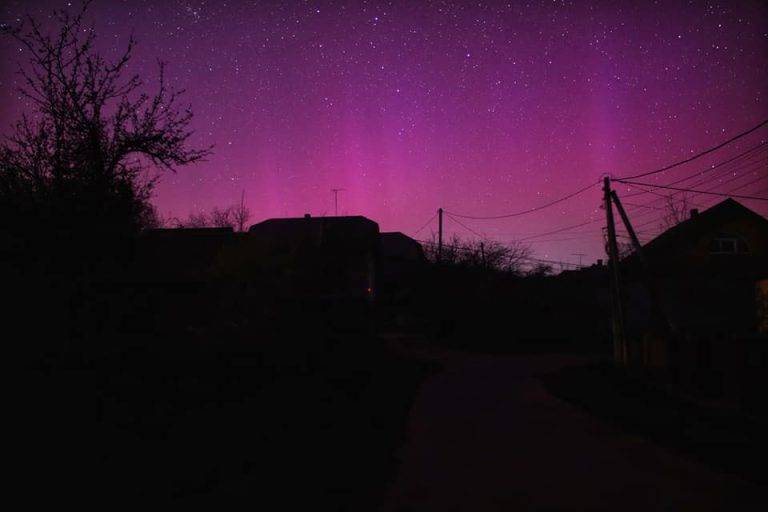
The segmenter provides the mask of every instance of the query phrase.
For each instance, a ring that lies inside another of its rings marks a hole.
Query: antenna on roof
[[[345,190],[346,189],[340,188],[332,188],[331,191],[333,192],[334,196],[335,216],[338,216],[338,193]]]

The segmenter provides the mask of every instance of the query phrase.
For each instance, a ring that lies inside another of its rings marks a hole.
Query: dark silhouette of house
[[[316,217],[306,216],[298,218],[285,218],[269,219],[250,227],[241,247],[252,255],[251,263],[267,270],[277,293],[291,297],[342,298],[371,298],[375,292],[379,228],[376,223],[362,216]]]
[[[332,217],[306,217],[269,219],[251,226],[247,233],[235,233],[231,228],[171,229],[147,230],[137,242],[134,282],[144,301],[169,324],[176,318],[216,315],[215,311],[241,311],[243,317],[257,316],[260,311],[294,311],[301,306],[326,308],[332,306],[348,318],[365,316],[366,306],[376,296],[378,274],[381,269],[403,268],[408,263],[423,257],[420,248],[407,243],[407,237],[394,244],[387,242],[381,243],[378,224],[362,216]]]
[[[697,209],[692,210],[689,218],[665,231],[643,246],[644,254],[656,275],[672,275],[682,272],[689,273],[704,270],[717,276],[730,277],[753,277],[765,272],[768,265],[768,220],[734,200],[729,198],[700,213]]]
[[[246,233],[236,233],[230,228],[184,228],[147,230],[138,239],[136,257],[136,281],[157,287],[186,289],[212,285],[245,287],[258,294],[292,299],[311,298],[321,299],[374,298],[379,280],[389,287],[404,287],[426,261],[420,244],[402,233],[379,233],[378,224],[362,216],[316,217],[306,216],[297,218],[274,218],[252,225]]]
[[[424,265],[427,261],[421,244],[414,239],[400,232],[384,232],[379,235],[379,266],[378,273],[380,281],[393,284],[399,281],[403,284],[415,272],[422,270]]]
[[[410,262],[422,262],[426,261],[423,249],[420,243],[414,239],[400,232],[382,232],[379,237],[380,243],[380,253],[382,257],[392,263],[397,262],[409,263]]]
[[[400,323],[405,323],[406,316],[416,309],[412,303],[414,296],[423,284],[427,262],[423,249],[419,242],[400,232],[386,232],[380,234],[378,248],[379,256],[377,262],[377,297],[382,309],[391,312],[390,317]]]
[[[643,246],[643,255],[647,263],[647,271],[643,267],[639,254],[634,254],[623,261],[626,322],[628,337],[627,356],[630,363],[670,370],[684,379],[719,381],[722,389],[724,376],[742,371],[756,361],[758,365],[765,365],[765,336],[760,334],[760,326],[765,322],[758,298],[759,283],[768,277],[768,220],[733,199],[727,199],[704,211],[692,210],[689,218],[664,232]],[[670,332],[662,333],[652,328],[654,311],[661,312]],[[650,300],[654,296],[657,310]]]

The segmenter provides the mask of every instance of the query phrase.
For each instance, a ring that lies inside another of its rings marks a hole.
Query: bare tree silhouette
[[[162,220],[149,200],[159,174],[205,159],[211,147],[196,148],[190,143],[192,110],[178,105],[182,91],[170,89],[165,78],[165,63],[159,63],[159,85],[153,94],[139,76],[126,73],[136,42],[131,38],[122,54],[114,62],[102,56],[96,48],[96,32],[85,21],[88,2],[74,15],[59,9],[50,18],[57,28],[48,34],[41,23],[29,15],[15,27],[2,26],[2,36],[13,38],[28,59],[18,63],[22,86],[19,91],[31,108],[0,142],[0,270],[5,288],[15,297],[13,319],[24,329],[38,332],[32,338],[47,340],[57,347],[68,345],[60,340],[97,340],[104,310],[120,308],[106,291],[130,275],[136,233],[145,227],[158,225]]]
[[[19,26],[5,29],[5,33],[16,40],[29,56],[28,62],[19,62],[19,73],[23,80],[20,92],[32,105],[33,113],[22,117],[15,125],[10,136],[0,143],[0,194],[11,215],[20,208],[43,224],[53,221],[56,225],[75,224],[91,228],[96,224],[111,224],[111,229],[135,231],[156,216],[150,210],[149,199],[159,171],[170,170],[202,160],[212,148],[190,148],[192,111],[177,105],[181,91],[170,89],[165,80],[165,63],[159,62],[159,87],[153,95],[147,94],[144,83],[138,75],[124,76],[136,43],[132,37],[121,57],[109,62],[95,48],[96,32],[83,21],[90,2],[86,2],[78,14],[73,16],[64,10],[54,10],[53,17],[59,26],[58,34],[45,34],[38,20],[28,15]]]
[[[215,207],[208,213],[203,211],[190,213],[186,219],[173,218],[163,223],[169,227],[182,228],[228,227],[238,231],[244,231],[247,222],[251,215],[250,211],[241,200],[242,203],[224,208]]]
[[[251,219],[251,214],[250,209],[246,206],[245,201],[245,196],[244,191],[241,196],[241,200],[239,204],[232,207],[232,212],[237,230],[241,232],[245,231],[247,222]]]
[[[214,227],[228,227],[235,228],[235,221],[233,215],[233,210],[231,207],[223,208],[214,207],[209,216],[209,222]]]
[[[682,222],[688,218],[690,209],[690,203],[688,193],[684,193],[676,197],[676,194],[671,194],[666,197],[665,204],[665,213],[662,222],[662,229],[668,229]]]
[[[503,244],[494,241],[464,240],[455,235],[444,244],[440,261],[444,265],[518,274],[526,273],[524,268],[530,259],[531,251],[530,247],[517,242]],[[437,262],[437,242],[424,243],[425,254],[430,261]]]

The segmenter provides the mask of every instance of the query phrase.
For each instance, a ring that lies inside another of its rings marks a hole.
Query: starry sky
[[[395,230],[428,240],[438,225],[432,218],[439,206],[454,215],[495,216],[535,208],[597,181],[605,174],[620,176],[658,168],[715,145],[768,118],[768,5],[763,2],[645,2],[255,1],[95,0],[88,14],[98,32],[98,50],[114,57],[133,32],[139,44],[129,70],[154,80],[157,59],[168,61],[168,79],[183,90],[195,113],[193,143],[216,146],[208,161],[163,176],[153,201],[164,215],[185,217],[188,213],[237,203],[243,193],[256,222],[271,216],[334,215],[333,188],[339,188],[339,214],[368,216],[384,230]],[[508,241],[524,239],[538,257],[573,263],[603,257],[601,191],[598,185],[573,198],[525,216],[484,220],[445,216],[446,235]],[[768,127],[702,159],[646,179],[659,185],[710,170],[699,189],[768,196],[765,146],[713,171],[711,167],[768,139]],[[24,53],[7,37],[0,42],[0,116],[3,130],[28,107],[16,91],[15,63]],[[628,209],[645,241],[658,232],[665,199],[651,193],[632,195]],[[25,12],[45,20],[53,8],[78,9],[79,2],[6,0],[0,4],[0,22],[13,24]],[[707,207],[720,199],[703,195],[689,198],[691,205]],[[766,202],[744,200],[744,204],[766,215]],[[619,195],[636,194],[639,189],[620,185]]]

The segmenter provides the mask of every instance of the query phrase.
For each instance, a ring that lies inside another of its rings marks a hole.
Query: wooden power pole
[[[671,328],[671,324],[662,304],[660,292],[651,270],[650,265],[634,229],[618,196],[616,191],[611,191],[611,197],[619,213],[623,223],[629,235],[642,269],[644,280],[650,298],[652,311],[652,329],[661,329],[663,333],[668,334]],[[643,351],[643,358],[645,358],[645,351]]]
[[[623,364],[627,362],[626,344],[624,328],[623,310],[621,296],[618,247],[612,205],[612,199],[610,177],[604,177],[604,205],[606,214],[608,237],[608,248],[611,296],[612,326],[614,353],[614,361]]]
[[[438,212],[438,246],[437,257],[438,263],[442,261],[443,234],[443,209],[439,207]]]
[[[618,196],[615,191],[611,191],[611,198],[616,206],[625,227],[629,235],[634,248],[637,252],[639,257],[645,266],[645,262],[641,244],[640,244],[639,240]]]

